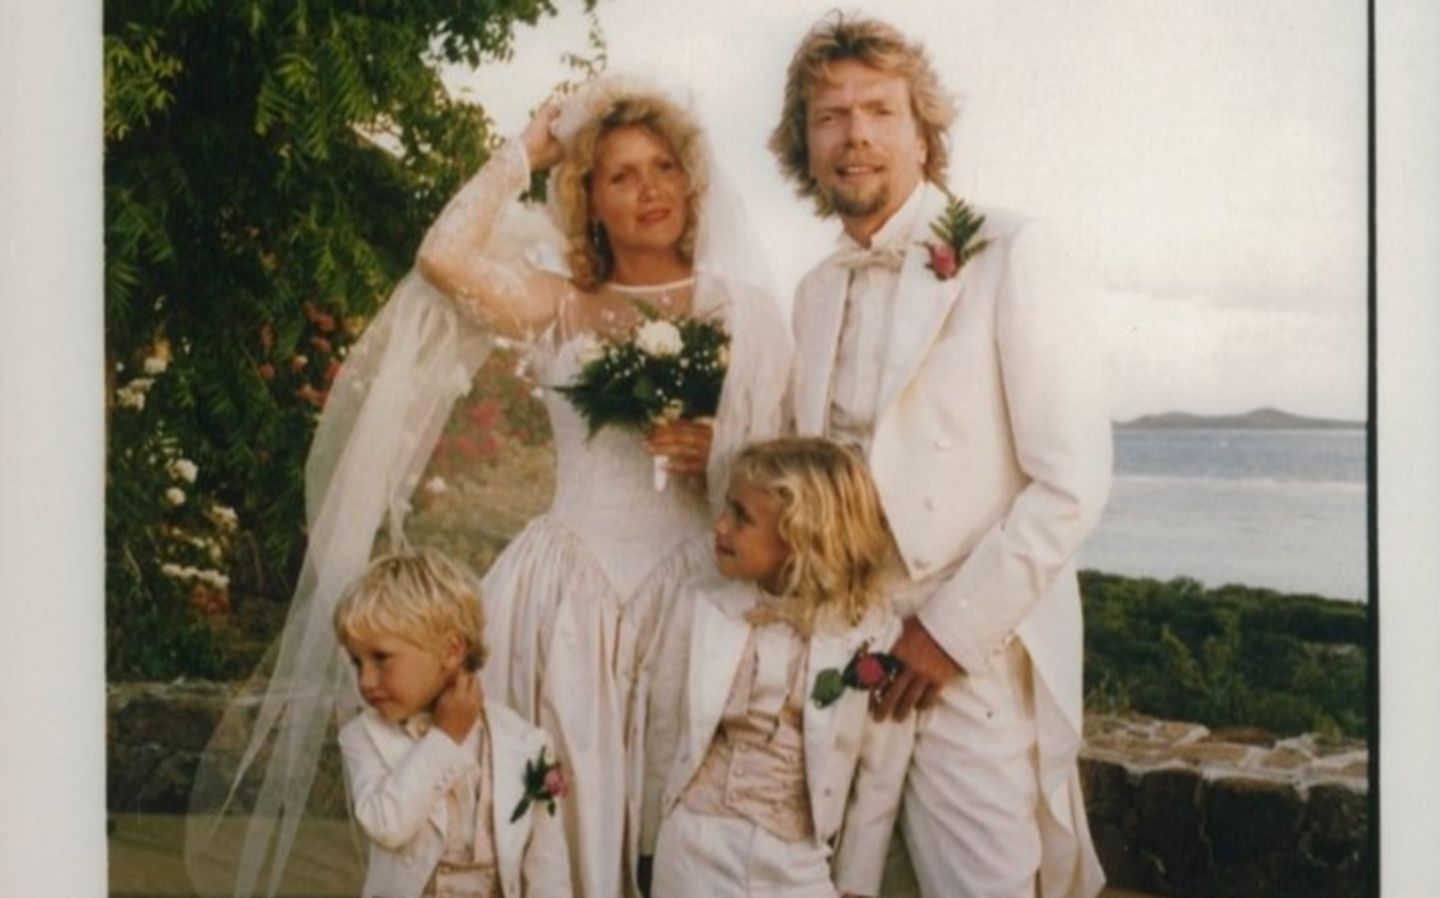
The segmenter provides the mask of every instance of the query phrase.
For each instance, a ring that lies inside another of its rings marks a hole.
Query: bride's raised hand
[[[552,131],[552,125],[560,113],[560,106],[553,100],[545,103],[534,115],[520,137],[532,171],[543,171],[558,163],[563,156],[563,147]]]

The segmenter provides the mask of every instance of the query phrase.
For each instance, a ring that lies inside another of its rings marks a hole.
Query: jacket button
[[[951,446],[950,442],[947,438],[940,437],[933,440],[933,445],[936,450],[946,450]]]
[[[925,508],[932,511],[938,508],[939,503],[935,497],[931,496],[927,496],[924,500],[924,504]]]
[[[928,569],[930,565],[928,559],[921,557],[916,557],[912,559],[912,565],[918,570],[924,570]]]

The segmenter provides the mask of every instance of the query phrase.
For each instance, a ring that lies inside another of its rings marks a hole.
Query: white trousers
[[[652,898],[837,898],[830,874],[828,849],[811,839],[793,843],[784,842],[747,820],[694,813],[679,803],[661,824],[655,851]]]
[[[893,848],[881,894],[888,897],[919,894],[927,898],[1035,898],[1041,855],[1039,771],[1033,679],[1028,655],[1018,640],[1011,643],[985,676],[964,676],[946,686],[936,707],[919,715],[915,745],[906,782],[900,829],[905,845]],[[913,876],[904,861],[907,853]]]

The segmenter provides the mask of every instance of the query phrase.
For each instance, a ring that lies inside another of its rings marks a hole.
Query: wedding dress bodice
[[[708,525],[708,508],[700,492],[673,478],[663,491],[654,488],[652,458],[645,450],[639,432],[609,426],[588,437],[586,424],[568,400],[552,388],[573,382],[580,366],[575,355],[582,341],[574,338],[556,347],[540,344],[532,355],[536,373],[544,388],[544,401],[551,421],[557,457],[556,492],[548,516],[581,539],[604,570],[618,595],[628,596],[637,582],[674,546],[703,532]]]

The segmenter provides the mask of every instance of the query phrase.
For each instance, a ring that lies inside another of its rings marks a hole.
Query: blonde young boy
[[[375,560],[334,610],[334,627],[355,667],[357,684],[367,709],[341,729],[339,738],[354,815],[371,843],[363,898],[498,898],[570,896],[571,890],[564,830],[554,806],[566,789],[547,736],[501,704],[484,700],[476,673],[485,660],[481,607],[474,579],[437,551],[421,550],[390,554]]]

